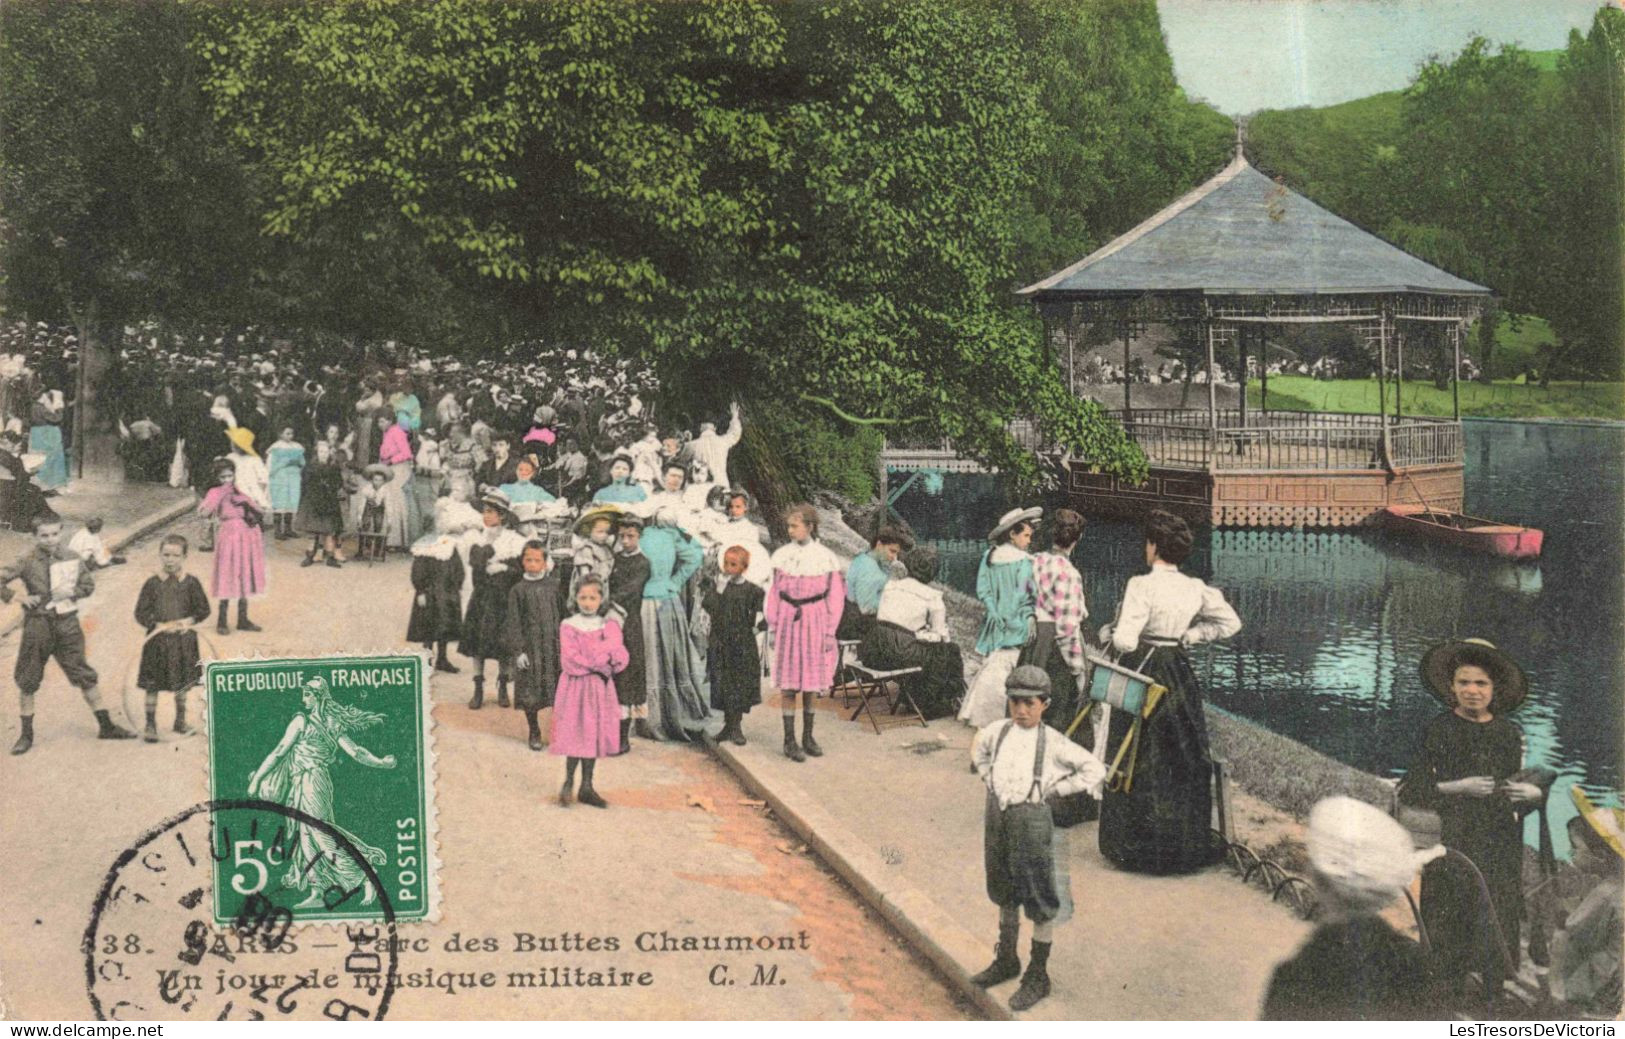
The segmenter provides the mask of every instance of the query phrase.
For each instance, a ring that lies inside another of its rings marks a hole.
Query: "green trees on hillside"
[[[1066,393],[1029,312],[1009,290],[1083,254],[1210,174],[1226,158],[1228,123],[1178,92],[1151,0],[851,0],[677,4],[582,0],[535,3],[124,3],[23,1],[0,8],[0,174],[5,308],[60,319],[90,307],[113,323],[149,317],[271,324],[357,338],[404,338],[465,347],[535,335],[640,353],[660,365],[666,415],[717,411],[738,395],[787,434],[819,422],[861,445],[878,433],[945,434],[1002,468],[1031,477],[1034,462],[1006,438],[1005,419],[1036,410],[1050,433],[1108,469],[1134,475],[1144,462],[1116,425]]]
[[[1548,375],[1617,377],[1625,343],[1621,230],[1625,223],[1625,174],[1621,168],[1625,118],[1625,10],[1601,8],[1587,34],[1574,32],[1553,73],[1542,71],[1527,52],[1476,39],[1452,60],[1434,59],[1423,66],[1408,90],[1326,109],[1260,113],[1248,130],[1258,164],[1331,208],[1442,267],[1493,287],[1506,309],[1547,317],[1559,338],[1559,348],[1541,365]]]

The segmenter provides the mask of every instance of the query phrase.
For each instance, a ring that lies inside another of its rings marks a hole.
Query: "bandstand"
[[[1096,514],[1139,515],[1152,506],[1167,507],[1218,526],[1339,527],[1370,523],[1387,504],[1418,503],[1460,511],[1463,497],[1463,450],[1458,380],[1465,329],[1483,313],[1491,292],[1407,253],[1273,181],[1249,165],[1239,144],[1233,161],[1215,177],[1072,266],[1021,290],[1043,317],[1046,339],[1070,378],[1083,342],[1121,341],[1125,355],[1124,408],[1114,413],[1147,456],[1151,476],[1139,486],[1091,470],[1087,462],[1068,461],[1068,491],[1083,509]],[[1249,351],[1262,362],[1267,328],[1314,323],[1345,323],[1375,360],[1379,404],[1376,415],[1268,411],[1267,364],[1258,365],[1264,385],[1263,406],[1250,412],[1245,399]],[[1134,408],[1127,373],[1130,344],[1154,323],[1181,328],[1206,348],[1206,408]],[[1399,390],[1408,339],[1450,351],[1454,414],[1450,419],[1402,415]],[[1221,408],[1216,397],[1216,356],[1240,356],[1241,406]],[[1046,452],[1040,431],[1018,421],[1013,431],[1028,447]]]

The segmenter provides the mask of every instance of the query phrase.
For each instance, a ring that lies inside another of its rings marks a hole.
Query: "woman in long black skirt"
[[[1436,645],[1424,656],[1421,669],[1428,690],[1449,709],[1426,726],[1421,751],[1399,787],[1401,802],[1434,810],[1440,815],[1442,844],[1469,857],[1483,876],[1514,969],[1520,957],[1523,839],[1516,804],[1539,800],[1540,788],[1511,778],[1522,766],[1522,731],[1506,716],[1524,701],[1528,684],[1519,666],[1506,654],[1477,638]],[[1491,993],[1498,993],[1504,968],[1475,879],[1456,861],[1431,862],[1423,873],[1420,908],[1441,975],[1456,980],[1469,971],[1482,971]]]
[[[1223,853],[1210,828],[1212,767],[1204,715],[1204,693],[1186,654],[1187,647],[1235,635],[1242,623],[1219,590],[1178,570],[1191,552],[1194,537],[1184,519],[1155,509],[1145,522],[1145,558],[1151,572],[1129,579],[1116,622],[1100,633],[1119,652],[1121,664],[1143,673],[1168,690],[1151,715],[1142,722],[1131,790],[1107,790],[1100,809],[1099,847],[1105,857],[1124,870],[1160,874],[1188,872],[1215,863]],[[1112,711],[1107,749],[1113,756],[1129,733],[1134,718],[1123,711]]]

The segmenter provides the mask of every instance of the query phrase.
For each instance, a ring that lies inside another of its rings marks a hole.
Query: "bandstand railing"
[[[1380,416],[1365,414],[1248,411],[1243,425],[1240,409],[1221,409],[1211,417],[1207,409],[1135,409],[1112,412],[1156,468],[1203,470],[1363,470],[1384,468],[1382,445],[1384,429]],[[1387,462],[1394,468],[1463,464],[1463,440],[1460,422],[1447,418],[1409,417],[1387,423]],[[908,444],[887,443],[887,456],[924,462],[927,456],[954,457],[950,441],[936,439]],[[1010,423],[1010,432],[1020,446],[1039,454],[1053,455],[1058,452],[1032,419],[1016,419]]]

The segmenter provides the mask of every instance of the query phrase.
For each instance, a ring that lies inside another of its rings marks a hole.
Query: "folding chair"
[[[867,715],[877,735],[882,731],[882,727],[871,706],[871,700],[877,696],[885,700],[891,716],[896,720],[899,707],[906,702],[912,714],[922,727],[927,727],[927,721],[903,682],[903,678],[921,673],[922,668],[914,667],[891,670],[875,670],[855,660],[849,664],[849,671],[856,679],[858,706],[853,712],[849,720],[856,721],[860,714]],[[889,694],[885,688],[887,682],[895,682],[897,691],[895,695]]]
[[[857,663],[857,649],[860,644],[860,640],[838,640],[838,663],[836,673],[835,686],[841,693],[843,710],[851,706],[851,698],[854,694],[860,680],[851,670],[853,664]]]

